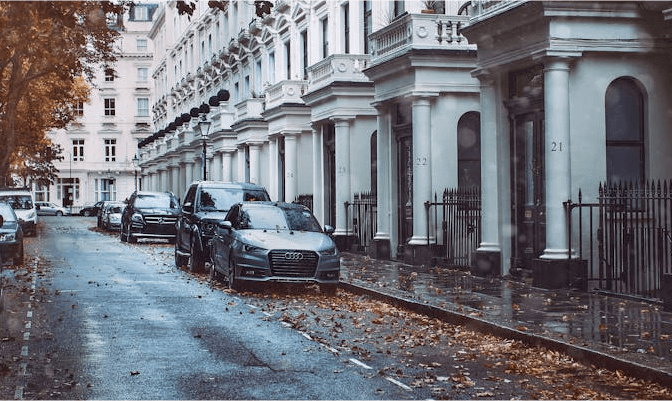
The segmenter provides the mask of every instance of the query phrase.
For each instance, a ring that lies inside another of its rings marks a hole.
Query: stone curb
[[[366,295],[379,300],[405,309],[450,323],[461,325],[480,332],[519,341],[532,346],[539,346],[568,355],[578,361],[591,364],[597,367],[612,370],[620,370],[631,376],[641,379],[655,382],[672,388],[672,374],[661,370],[581,346],[526,332],[501,325],[479,318],[456,312],[447,310],[437,306],[422,303],[400,296],[384,293],[360,284],[350,282],[340,281],[339,287],[354,294]]]

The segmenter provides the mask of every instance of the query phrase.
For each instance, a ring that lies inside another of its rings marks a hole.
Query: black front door
[[[512,224],[513,228],[512,261],[512,268],[531,269],[531,261],[539,257],[545,248],[546,236],[544,177],[544,119],[543,110],[514,116],[512,120],[512,202]]]
[[[398,217],[399,247],[399,253],[403,253],[403,248],[413,234],[413,151],[412,136],[407,131],[397,136],[397,143],[398,199]]]

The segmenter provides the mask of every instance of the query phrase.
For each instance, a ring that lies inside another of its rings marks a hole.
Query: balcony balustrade
[[[370,55],[342,54],[336,54],[328,57],[313,65],[308,68],[309,84],[308,90],[312,91],[331,84],[336,81],[361,82],[366,82],[370,79],[362,72],[370,64]]]
[[[466,38],[460,33],[460,29],[468,24],[469,16],[460,16],[437,14],[406,14],[385,27],[371,34],[370,39],[373,50],[371,64],[377,64],[413,49],[439,49],[476,50],[476,45],[469,44]]]
[[[308,81],[302,80],[283,80],[269,87],[266,92],[266,109],[270,109],[287,103],[300,104],[305,104],[301,98],[308,90]]]
[[[235,120],[249,119],[256,118],[262,118],[261,114],[264,110],[264,106],[265,98],[248,98],[240,102],[235,105]]]

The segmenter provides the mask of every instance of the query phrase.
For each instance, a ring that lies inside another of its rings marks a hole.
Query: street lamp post
[[[138,189],[138,176],[139,164],[139,160],[136,153],[132,159],[132,161],[134,168],[134,182],[135,190],[137,193]]]
[[[202,140],[203,147],[202,148],[202,180],[205,181],[206,179],[206,153],[207,139],[209,134],[209,130],[212,122],[207,121],[205,114],[201,112],[199,121],[195,127],[197,131],[200,135]]]

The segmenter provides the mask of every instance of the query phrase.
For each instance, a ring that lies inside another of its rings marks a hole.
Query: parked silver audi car
[[[242,202],[231,207],[224,221],[219,223],[211,245],[211,279],[217,279],[223,275],[231,288],[238,289],[243,284],[272,281],[277,282],[310,283],[319,283],[322,292],[334,293],[339,280],[340,270],[340,258],[337,248],[328,234],[333,233],[333,228],[326,226],[323,230],[309,209],[302,205],[276,202]]]

